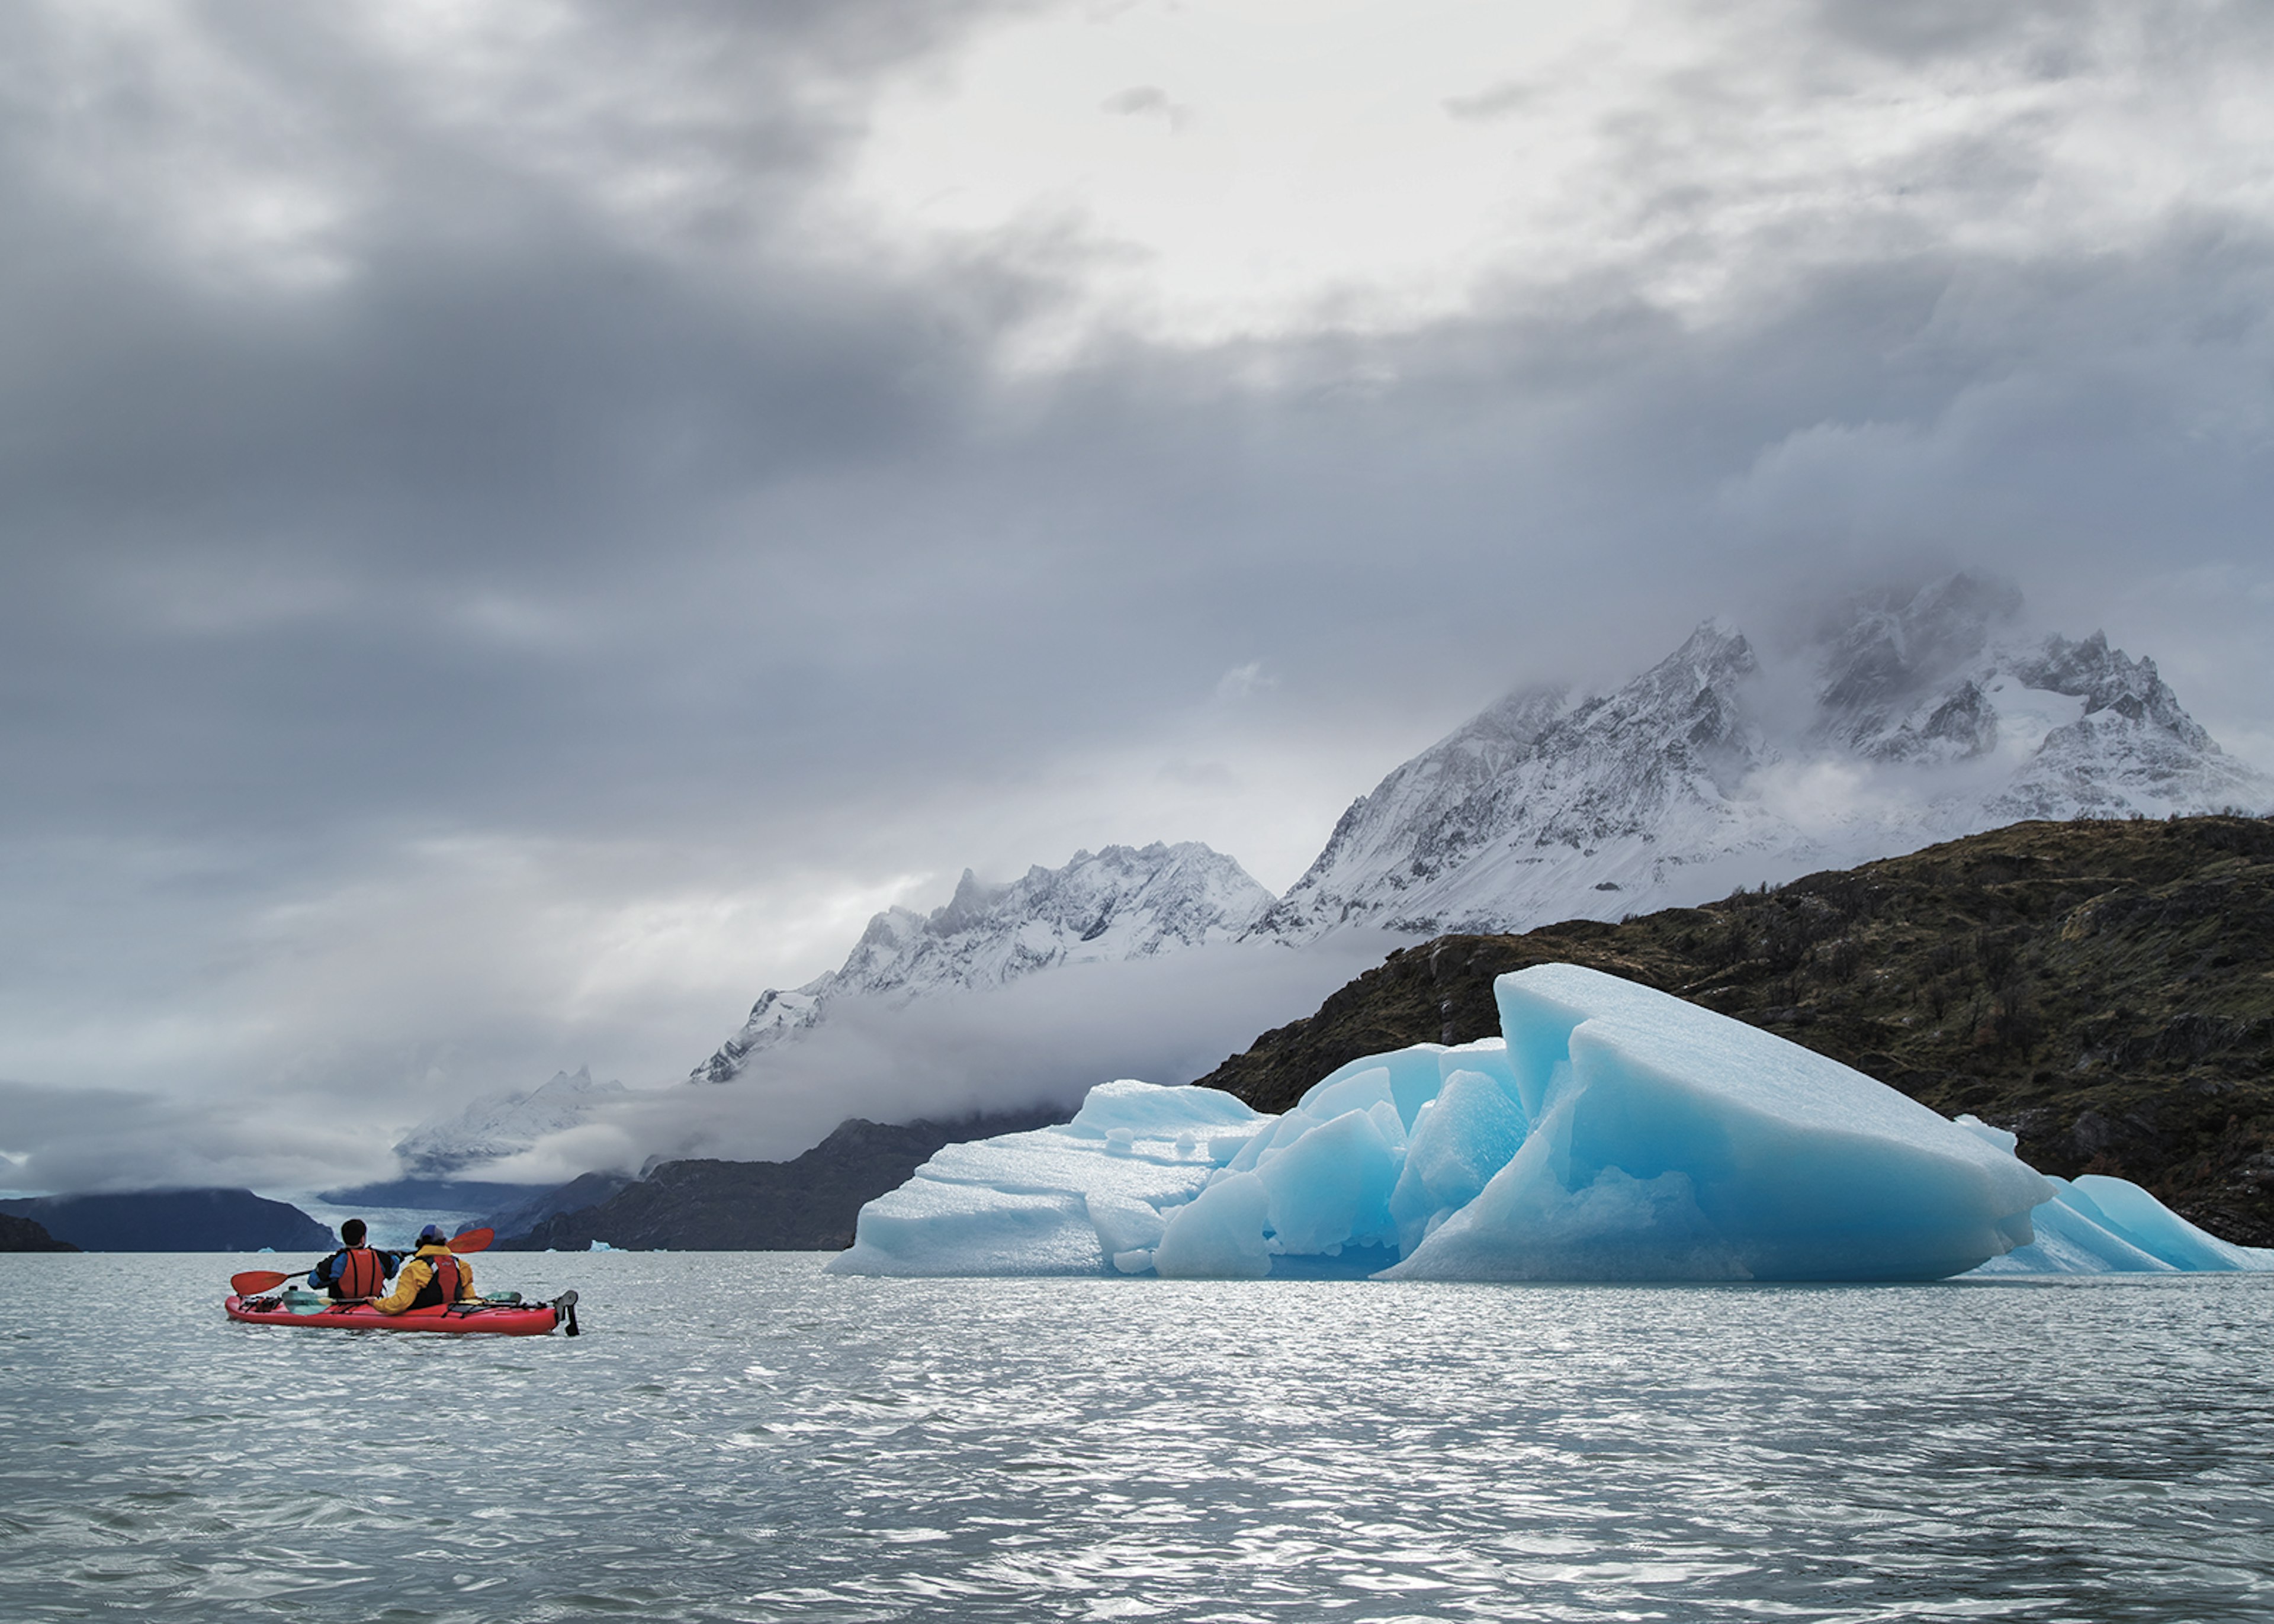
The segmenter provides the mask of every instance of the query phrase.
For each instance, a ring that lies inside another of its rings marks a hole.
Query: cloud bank
[[[56,1100],[265,1124],[263,1144],[341,1161],[472,1091],[531,1086],[562,1065],[643,1082],[682,1074],[767,984],[794,985],[837,961],[867,912],[1111,841],[1203,838],[1284,886],[1379,774],[1519,680],[1615,680],[1661,653],[1704,613],[1766,614],[1865,582],[1974,564],[2020,580],[2044,622],[2148,653],[2226,746],[2274,766],[2262,651],[2274,637],[2269,511],[2274,31],[2256,8],[1796,4],[1742,10],[1657,4],[1576,17],[1450,3],[1385,14],[1291,6],[882,5],[19,7],[0,22],[0,1149],[22,1153]],[[131,1136],[70,1177],[173,1163]]]

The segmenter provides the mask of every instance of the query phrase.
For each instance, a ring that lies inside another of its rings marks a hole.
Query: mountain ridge
[[[1318,858],[1251,933],[1299,944],[1355,921],[1411,936],[1515,929],[1557,917],[1600,917],[1703,901],[1737,884],[1790,877],[1811,867],[1867,861],[2022,819],[2188,813],[2274,804],[2274,782],[2226,755],[2183,708],[2152,662],[2112,648],[2105,635],[1999,642],[2021,598],[2011,584],[1962,573],[1902,598],[1883,594],[1857,599],[1802,653],[1808,719],[1781,726],[1753,643],[1728,620],[1707,619],[1670,656],[1610,693],[1571,702],[1563,689],[1519,688],[1393,771],[1346,810]]]
[[[467,1101],[456,1115],[423,1123],[392,1147],[402,1167],[402,1178],[409,1180],[443,1179],[475,1165],[516,1154],[546,1135],[579,1125],[598,1109],[630,1093],[621,1081],[595,1082],[586,1066],[573,1074],[563,1070],[533,1090],[478,1094]]]
[[[1196,841],[1145,846],[1108,846],[1095,853],[1081,849],[1060,868],[1030,868],[1025,876],[1002,885],[984,885],[967,868],[949,902],[924,916],[898,906],[874,915],[841,966],[794,989],[767,989],[756,1001],[743,1027],[689,1072],[689,1080],[714,1084],[730,1081],[758,1054],[818,1022],[832,1001],[855,996],[899,1003],[945,991],[983,990],[1067,964],[1133,959],[1237,937],[1273,899],[1235,860]]]
[[[728,1251],[840,1250],[850,1244],[860,1206],[912,1177],[915,1169],[948,1143],[1046,1126],[1069,1119],[1069,1110],[1038,1109],[994,1113],[948,1121],[880,1124],[857,1117],[842,1122],[819,1145],[785,1162],[686,1159],[662,1162],[594,1201],[565,1207],[569,1185],[545,1204],[553,1210],[497,1244],[504,1251],[584,1250],[597,1241],[616,1248]]]

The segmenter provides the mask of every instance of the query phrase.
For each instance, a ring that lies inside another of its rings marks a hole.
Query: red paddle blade
[[[292,1276],[284,1273],[271,1271],[249,1271],[232,1275],[230,1282],[232,1290],[241,1297],[250,1297],[268,1291],[286,1283]]]
[[[453,1237],[448,1244],[449,1249],[455,1253],[462,1255],[481,1252],[488,1248],[494,1239],[493,1229],[486,1227],[471,1229]]]

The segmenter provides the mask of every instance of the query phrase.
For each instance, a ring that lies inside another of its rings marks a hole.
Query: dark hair
[[[365,1238],[366,1228],[365,1222],[359,1218],[350,1218],[343,1222],[339,1230],[342,1240],[350,1247],[360,1245]]]

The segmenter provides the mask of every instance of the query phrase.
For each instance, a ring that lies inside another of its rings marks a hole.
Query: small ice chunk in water
[[[1975,1274],[2213,1272],[2274,1270],[2274,1250],[2240,1246],[2218,1239],[2185,1220],[2136,1184],[2108,1176],[2087,1174],[2074,1182],[2051,1177],[2053,1197],[2032,1210],[2033,1241],[1970,1272]],[[1957,1124],[2012,1154],[2017,1145],[2015,1135],[1962,1115]]]
[[[1168,1214],[1189,1203],[1218,1169],[1275,1121],[1218,1090],[1163,1087],[1125,1079],[1095,1087],[1073,1123],[944,1147],[907,1183],[862,1208],[854,1246],[826,1266],[833,1273],[905,1275],[1098,1274],[1129,1267],[1161,1242]]]
[[[857,1222],[855,1245],[826,1266],[832,1272],[882,1275],[985,1274],[1023,1276],[1100,1274],[1108,1261],[1081,1194],[1067,1192],[1035,1193],[942,1183],[918,1177],[863,1207]]]
[[[2274,1251],[2240,1246],[2218,1239],[2174,1213],[2137,1184],[2113,1176],[2081,1173],[2074,1182],[2074,1192],[2097,1209],[2103,1224],[2153,1257],[2178,1270],[2215,1272],[2264,1269],[2274,1266]]]

